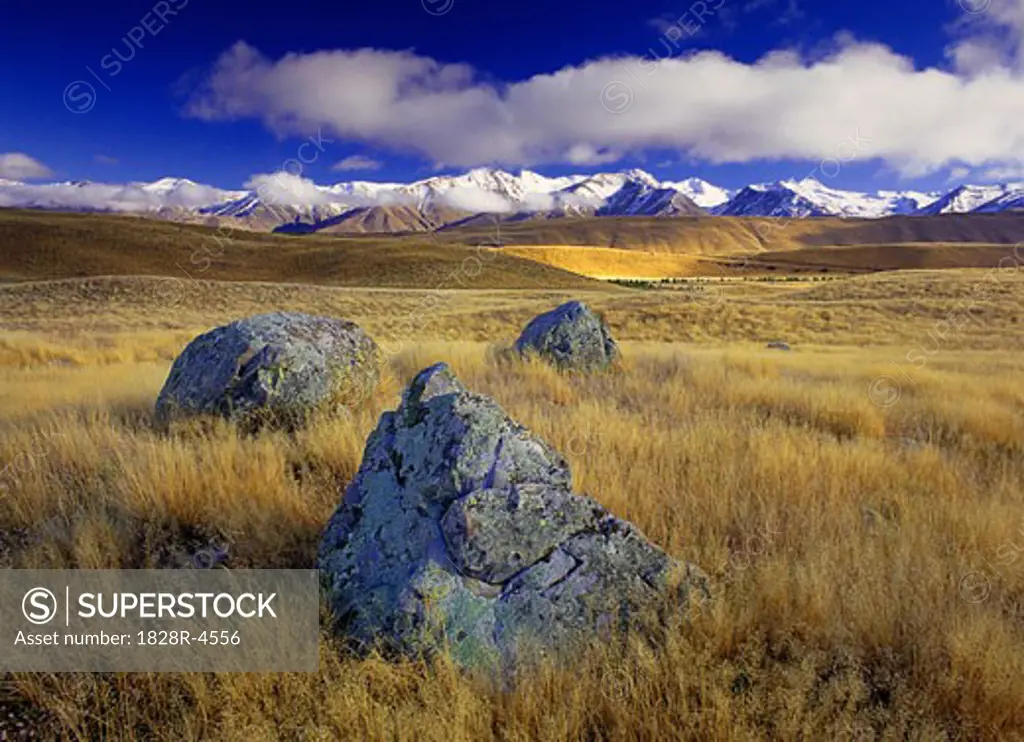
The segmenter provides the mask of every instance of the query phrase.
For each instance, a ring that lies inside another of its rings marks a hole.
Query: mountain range
[[[676,182],[660,181],[641,169],[551,178],[526,170],[515,174],[498,169],[478,168],[456,176],[436,176],[411,183],[352,181],[323,186],[284,172],[253,177],[242,190],[225,190],[179,178],[165,178],[149,183],[106,184],[81,181],[35,184],[0,179],[0,207],[135,213],[168,219],[287,232],[394,232],[423,231],[493,220],[515,221],[582,216],[728,216],[792,218],[833,217],[873,219],[896,215],[924,215],[958,213],[993,213],[1024,210],[1024,183],[959,186],[947,192],[883,191],[864,193],[830,188],[814,178],[750,185],[734,191],[694,178]]]

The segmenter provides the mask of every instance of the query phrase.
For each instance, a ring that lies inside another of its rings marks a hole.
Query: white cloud
[[[274,205],[284,206],[301,205],[324,205],[331,202],[331,196],[318,187],[312,180],[284,171],[279,171],[274,173],[253,175],[243,186],[256,192],[264,203]]]
[[[414,201],[412,195],[395,193],[387,188],[365,192],[336,192],[327,187],[318,186],[313,180],[284,171],[279,171],[272,173],[252,175],[244,184],[245,188],[255,192],[264,204],[270,206],[322,206],[330,204],[341,204],[350,207],[412,205]]]
[[[331,169],[335,171],[359,171],[376,170],[383,166],[381,162],[362,155],[353,155],[347,157],[333,165]]]
[[[170,192],[147,189],[143,184],[57,183],[39,185],[19,184],[0,187],[0,207],[22,207],[125,212],[151,211],[166,207],[197,208],[227,199],[225,192],[211,187],[187,182]]]
[[[604,164],[647,149],[668,149],[714,164],[780,159],[822,160],[842,154],[860,160],[876,160],[906,175],[918,175],[956,166],[1001,166],[1020,162],[1024,151],[1024,75],[1004,57],[1002,65],[964,69],[916,68],[912,61],[879,44],[861,43],[844,35],[829,50],[809,59],[783,49],[749,65],[710,51],[672,59],[604,58],[502,85],[480,79],[467,65],[442,63],[413,53],[371,50],[294,53],[274,62],[241,41],[223,54],[187,107],[187,114],[209,120],[257,118],[278,134],[310,134],[321,126],[342,137],[421,155],[452,166],[491,164],[530,166],[541,163]],[[1018,21],[1003,13],[964,33],[961,44]],[[620,89],[615,101],[602,101],[602,92],[615,81],[630,87],[631,104],[621,113],[609,113],[603,102],[620,108],[626,100]],[[864,138],[854,154],[845,144],[858,130]]]
[[[497,193],[470,186],[459,186],[451,189],[441,195],[441,201],[450,207],[476,213],[506,213],[512,211],[515,207],[508,199]]]
[[[37,160],[23,153],[0,153],[0,178],[15,180],[25,180],[51,177],[53,174],[51,170]]]
[[[565,154],[565,159],[569,164],[578,165],[596,166],[618,161],[622,155],[612,150],[605,150],[601,151],[587,143],[582,143],[571,146]]]
[[[970,168],[962,167],[955,167],[950,170],[946,183],[960,182],[964,181],[971,172]]]
[[[958,0],[963,12],[952,30],[959,38],[945,50],[955,68],[962,74],[970,76],[1003,70],[1024,71],[1024,0]]]
[[[1024,181],[1024,163],[1019,164],[995,167],[986,169],[981,176],[983,180],[990,182]]]
[[[94,155],[94,161],[98,164],[109,166],[115,166],[119,164],[119,162],[116,158],[101,154]]]
[[[130,184],[124,187],[120,200],[133,200],[137,191],[145,191],[147,203],[152,204],[151,208],[169,207],[196,208],[226,201],[238,195],[237,192],[229,192],[210,186],[189,181],[180,181],[171,189],[162,189],[142,184]],[[98,187],[108,187],[97,184],[88,184],[85,188]]]

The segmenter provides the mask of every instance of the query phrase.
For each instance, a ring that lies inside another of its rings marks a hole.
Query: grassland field
[[[0,567],[178,567],[209,544],[225,544],[229,567],[312,567],[321,530],[359,464],[367,435],[418,369],[447,360],[469,388],[486,394],[568,456],[578,491],[588,492],[671,554],[700,565],[713,579],[715,599],[674,629],[666,646],[597,647],[573,668],[547,667],[520,681],[512,692],[460,674],[447,660],[399,663],[351,656],[325,631],[318,674],[12,674],[0,679],[0,738],[28,723],[42,739],[699,740],[1004,740],[1024,738],[1024,273],[1015,267],[838,274],[825,281],[715,281],[643,292],[595,281],[556,266],[486,265],[466,289],[430,283],[437,272],[458,269],[467,254],[440,241],[423,275],[400,277],[401,264],[373,286],[358,286],[352,253],[332,258],[352,279],[311,286],[314,273],[234,276],[222,265],[184,282],[171,273],[136,275],[134,263],[104,275],[91,272],[125,259],[97,250],[90,275],[75,277],[52,267],[67,257],[7,256],[0,303]],[[153,403],[175,355],[198,333],[239,316],[278,308],[347,317],[371,333],[385,351],[385,380],[365,408],[293,434],[270,432],[247,438],[224,426],[202,435],[164,435],[153,427]],[[565,376],[536,363],[496,364],[493,350],[511,342],[530,317],[569,298],[582,299],[602,312],[624,350],[622,370],[588,377]],[[765,348],[774,339],[791,343],[789,353]],[[187,251],[168,236],[168,250]]]

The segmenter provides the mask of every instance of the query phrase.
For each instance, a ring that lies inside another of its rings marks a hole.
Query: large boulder
[[[156,403],[157,420],[163,424],[182,418],[214,416],[257,427],[264,424],[295,425],[317,412],[332,412],[348,408],[368,398],[379,380],[379,351],[373,340],[354,323],[333,318],[279,312],[250,317],[215,329],[194,339],[175,361]]]
[[[582,302],[571,301],[533,319],[522,332],[515,344],[515,350],[521,355],[536,355],[563,370],[587,371],[602,370],[614,363],[619,356],[619,350],[608,327],[600,317]]]
[[[614,517],[594,500],[571,492],[571,473],[565,459],[546,442],[509,418],[493,400],[467,391],[444,363],[421,371],[404,393],[399,409],[384,414],[368,441],[360,469],[322,535],[318,563],[325,592],[340,629],[359,646],[382,645],[416,657],[446,648],[458,664],[469,669],[513,670],[529,657],[558,655],[596,637],[605,638],[667,608],[678,609],[691,597],[707,598],[707,581],[697,568],[676,561],[647,541],[633,525]]]

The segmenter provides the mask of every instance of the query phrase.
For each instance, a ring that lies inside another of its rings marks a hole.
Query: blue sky
[[[1024,26],[1024,0],[858,0],[731,0],[631,2],[432,0],[270,3],[199,0],[93,3],[8,1],[0,28],[0,153],[24,153],[50,171],[50,179],[149,180],[171,175],[236,189],[255,174],[277,171],[311,135],[323,149],[307,149],[301,175],[320,183],[351,179],[411,180],[479,165],[525,166],[548,175],[641,167],[668,181],[696,175],[727,187],[812,173],[832,186],[854,188],[942,188],[958,178],[981,180],[1019,172],[1024,116],[1011,121],[1020,73],[1019,32]],[[974,134],[965,110],[974,107],[987,123],[982,142],[960,143]],[[868,143],[846,156],[831,156],[854,136]],[[916,99],[912,111],[934,105],[930,118],[907,115],[907,98]],[[331,169],[345,160],[355,169]]]

